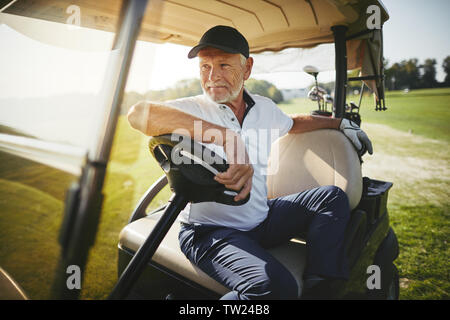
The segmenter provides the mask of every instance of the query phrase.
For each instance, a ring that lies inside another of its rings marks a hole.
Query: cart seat
[[[279,153],[273,152],[269,161],[269,166],[273,169],[277,167],[276,174],[268,177],[268,191],[270,197],[281,196],[324,185],[336,185],[345,191],[349,197],[351,209],[356,207],[361,197],[362,189],[362,182],[360,161],[352,145],[342,133],[336,130],[319,130],[308,133],[287,135],[275,142],[274,147],[279,149]],[[222,295],[230,290],[212,279],[189,261],[180,250],[178,239],[180,224],[176,222],[170,229],[152,259],[156,263],[198,284]],[[269,250],[294,276],[298,285],[300,298],[302,289],[302,277],[305,266],[306,256],[306,244],[301,240],[293,238],[290,242],[273,249]],[[162,213],[155,213],[128,224],[122,231],[120,235],[119,245],[122,249],[126,249],[136,252],[154,227]]]
[[[273,198],[291,194],[321,186],[332,185],[339,187],[348,195],[351,210],[355,209],[361,200],[363,187],[362,182],[361,164],[358,156],[351,142],[339,130],[323,129],[301,134],[288,134],[274,142],[269,160],[269,170],[275,174],[267,176],[268,197]]]

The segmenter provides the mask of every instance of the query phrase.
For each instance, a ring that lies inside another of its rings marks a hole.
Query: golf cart
[[[179,223],[174,221],[187,202],[213,201],[232,205],[231,196],[225,196],[231,192],[212,179],[216,171],[225,171],[214,164],[221,163],[221,159],[199,159],[177,163],[171,158],[184,150],[183,160],[193,160],[195,154],[204,154],[204,147],[190,140],[188,149],[177,142],[186,140],[172,135],[151,138],[149,144],[150,152],[166,173],[149,188],[137,205],[130,217],[129,224],[121,231],[119,243],[119,280],[110,298],[123,298],[127,296],[160,299],[217,298],[230,290],[205,274],[188,260],[180,250],[178,242]],[[267,176],[268,194],[270,198],[286,195],[324,185],[338,185],[348,194],[352,211],[346,234],[345,245],[352,272],[349,281],[331,294],[332,298],[373,298],[398,299],[398,273],[393,262],[399,253],[395,234],[389,225],[386,203],[391,183],[372,180],[361,175],[361,160],[349,142],[340,132],[333,130],[319,130],[311,133],[288,135],[275,142],[279,155],[269,158],[269,172],[272,166],[278,168],[277,174]],[[296,24],[284,16],[285,29],[282,33],[277,30],[269,31],[270,27],[261,22],[261,35],[254,28],[241,30],[248,38],[252,52],[257,53],[266,50],[276,51],[288,47],[308,47],[333,41],[335,46],[336,80],[335,96],[332,115],[322,108],[319,101],[331,98],[322,96],[316,81],[315,93],[320,115],[358,119],[360,125],[359,108],[349,110],[345,103],[347,76],[347,65],[360,63],[361,77],[351,80],[363,80],[375,92],[377,105],[384,103],[381,36],[381,30],[368,30],[364,21],[367,6],[376,3],[371,1],[355,4],[346,4],[348,16],[339,18],[328,15],[329,20],[320,21],[316,18],[330,14],[328,6],[314,6],[313,2],[299,3],[295,11],[306,15],[303,20],[312,12],[315,18],[310,25],[303,25],[294,36],[291,24]],[[293,274],[298,284],[300,299],[302,292],[302,276],[306,259],[306,242],[299,238],[270,250]],[[167,183],[173,192],[173,197],[166,205],[147,213],[146,208]],[[373,264],[381,269],[381,286],[374,290],[367,285],[368,271]],[[319,70],[308,65],[304,70],[316,78]],[[273,5],[274,14],[293,10]],[[206,25],[198,32],[199,37],[212,25]],[[282,34],[286,37],[283,43],[276,37]],[[343,19],[339,25],[334,25],[334,19]],[[387,19],[387,13],[383,10],[383,21]],[[349,57],[361,60],[348,62]],[[384,8],[377,1],[378,8]],[[253,14],[258,15],[258,7]]]
[[[389,17],[380,1],[220,1],[153,1],[133,0],[104,2],[86,0],[81,3],[84,14],[80,26],[112,32],[117,27],[105,78],[104,97],[101,121],[96,124],[98,130],[89,152],[47,144],[34,145],[35,137],[23,136],[16,139],[17,133],[3,133],[0,137],[0,150],[71,173],[77,182],[67,189],[59,240],[61,251],[55,270],[56,276],[52,286],[52,297],[60,299],[78,299],[80,291],[67,286],[67,271],[70,266],[77,266],[84,272],[89,252],[97,233],[103,199],[102,189],[123,94],[136,40],[172,43],[193,46],[207,29],[218,24],[234,26],[247,37],[252,54],[278,52],[282,54],[291,49],[307,51],[323,44],[334,44],[336,74],[332,117],[351,117],[346,110],[346,84],[348,80],[361,80],[373,91],[377,110],[384,108],[382,48],[382,25]],[[205,146],[184,138],[184,146],[173,134],[150,138],[148,150],[165,172],[143,195],[120,234],[119,240],[118,281],[111,294],[110,299],[140,298],[155,299],[216,299],[229,290],[209,277],[184,257],[179,248],[177,215],[188,202],[214,201],[232,205],[233,192],[216,183],[212,178],[215,172],[226,170],[227,166],[220,158],[205,151]],[[319,130],[314,132],[284,136],[276,141],[279,157],[269,158],[269,166],[279,167],[277,174],[267,176],[268,197],[276,197],[323,185],[337,185],[348,194],[352,210],[344,244],[351,267],[350,279],[330,294],[332,298],[361,298],[398,299],[398,273],[393,262],[399,253],[395,234],[390,227],[387,209],[388,192],[393,184],[361,176],[361,159],[345,136],[337,130]],[[0,11],[6,14],[63,23],[66,19],[65,11],[71,1],[43,1],[19,1],[6,4]],[[302,277],[306,259],[305,239],[296,238],[270,251],[293,273],[298,285],[298,297],[302,298]],[[147,212],[149,205],[168,183],[174,194],[168,203],[153,211]],[[376,8],[378,28],[368,29],[368,7]],[[380,272],[374,286],[367,285],[372,265]],[[347,80],[347,70],[362,69],[359,77]],[[171,157],[175,152],[191,161],[175,163]],[[212,156],[207,159],[197,159],[195,150]],[[42,157],[49,150],[59,157]],[[62,165],[70,153],[71,166]]]

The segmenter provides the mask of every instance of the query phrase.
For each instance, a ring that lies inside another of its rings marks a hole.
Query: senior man
[[[306,115],[287,116],[270,99],[249,93],[244,87],[244,81],[250,77],[254,59],[249,56],[249,46],[244,36],[235,29],[227,26],[216,26],[207,31],[196,46],[188,54],[189,58],[198,57],[203,95],[178,99],[161,104],[143,101],[133,106],[127,115],[131,126],[147,135],[154,136],[170,133],[181,129],[199,142],[221,146],[230,165],[227,171],[216,175],[215,180],[238,192],[235,201],[243,199],[250,193],[249,202],[239,206],[230,206],[213,202],[189,204],[179,216],[182,224],[179,236],[181,249],[188,259],[213,278],[231,290],[222,299],[295,299],[298,292],[296,281],[289,271],[266,250],[289,240],[296,235],[305,235],[307,243],[307,262],[304,275],[304,292],[306,296],[313,297],[328,290],[329,283],[335,279],[348,279],[349,272],[343,245],[344,235],[350,212],[347,196],[342,190],[334,186],[321,187],[295,194],[268,200],[263,161],[258,161],[248,154],[263,154],[266,160],[270,151],[270,143],[278,136],[273,134],[267,149],[263,143],[250,142],[245,138],[263,129],[278,132],[278,135],[301,133],[324,128],[339,129],[351,140],[358,152],[362,154],[367,150],[372,154],[372,146],[365,133],[345,119],[340,119]],[[198,134],[199,124],[202,132]],[[212,131],[216,134],[205,134]]]

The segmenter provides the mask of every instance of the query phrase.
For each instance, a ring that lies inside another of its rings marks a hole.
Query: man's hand
[[[246,151],[245,146],[240,136],[227,134],[224,144],[224,148],[229,166],[228,170],[225,172],[217,174],[214,179],[218,182],[224,184],[229,189],[241,192],[233,198],[236,201],[245,199],[250,192],[252,187],[252,179],[254,171]]]
[[[372,144],[366,133],[359,128],[355,123],[349,120],[344,118],[341,122],[339,128],[349,139],[355,147],[359,155],[362,156],[367,150],[371,154],[373,154]]]

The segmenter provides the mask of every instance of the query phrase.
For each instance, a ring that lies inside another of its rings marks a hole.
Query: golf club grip
[[[152,231],[140,248],[138,250],[120,277],[117,283],[111,293],[108,299],[113,300],[123,299],[127,297],[132,287],[139,277],[148,262],[156,251],[163,239],[181,211],[186,205],[188,201],[182,195],[174,194],[168,206]]]

